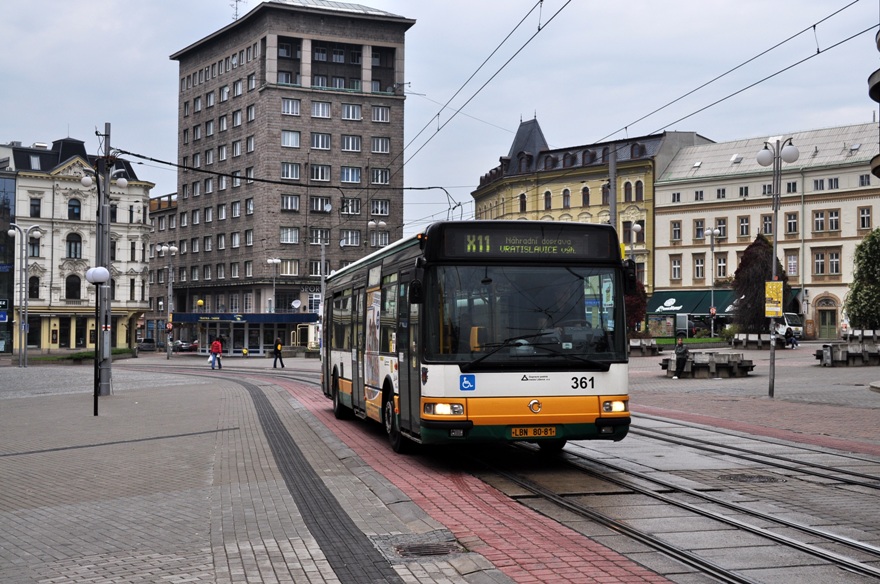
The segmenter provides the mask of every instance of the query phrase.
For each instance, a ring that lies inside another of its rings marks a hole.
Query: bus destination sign
[[[580,257],[605,257],[609,252],[608,232],[586,233],[582,230],[550,229],[493,229],[489,226],[483,226],[478,231],[472,227],[456,226],[445,230],[445,256],[466,259],[490,258],[503,259],[529,258],[536,259],[568,259]]]

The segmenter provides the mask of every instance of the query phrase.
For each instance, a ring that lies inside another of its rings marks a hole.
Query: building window
[[[519,197],[519,212],[521,213],[525,213],[527,209],[527,199],[525,194],[520,194]]]
[[[702,190],[696,190],[694,193],[694,200],[696,201],[700,201],[704,200],[704,194]]]
[[[326,228],[310,228],[310,238],[309,245],[321,245],[325,243],[329,242],[330,236],[330,230]]]
[[[694,268],[693,266],[695,280],[701,280],[705,279],[705,269],[704,262],[705,260],[703,255],[696,256],[695,254],[694,259]]]
[[[835,177],[828,179],[828,189],[831,190],[838,189],[839,187],[839,178]]]
[[[786,254],[786,268],[788,276],[798,276],[798,254],[790,252]]]
[[[240,201],[233,201],[231,204],[231,215],[233,218],[237,218],[241,216],[241,205]]]
[[[325,214],[330,212],[331,206],[330,202],[330,198],[326,196],[311,196],[310,199],[310,211],[314,213],[320,213]]]
[[[865,187],[870,186],[871,183],[870,178],[870,174],[863,174],[859,176],[859,186],[861,187]]]
[[[390,153],[390,138],[386,137],[372,137],[371,142],[371,153],[381,153],[386,154]]]
[[[749,187],[747,186],[740,186],[739,189],[739,196],[744,198],[749,196]]]
[[[639,180],[635,184],[635,202],[644,202],[644,186],[643,182]]]
[[[372,199],[370,202],[370,211],[371,215],[378,216],[388,216],[390,213],[390,201],[382,199]]]
[[[353,152],[361,152],[361,137],[356,135],[342,135],[342,145],[341,149],[344,151]]]
[[[33,237],[29,237],[27,245],[27,251],[28,257],[40,257],[40,239]]]
[[[226,205],[227,204],[223,203],[217,205],[217,210],[218,220],[224,220],[227,218],[226,211]]]
[[[716,189],[716,198],[719,199],[725,199],[726,197],[726,189],[724,188],[720,188]]]
[[[360,215],[361,211],[361,200],[356,198],[351,198],[347,197],[342,199],[340,213],[344,215]]]
[[[814,183],[813,188],[814,191],[823,191],[824,189],[824,179],[814,179]]]
[[[569,189],[563,189],[563,201],[562,205],[563,209],[571,209],[571,197]]]
[[[681,221],[672,221],[671,224],[671,241],[681,241]]]
[[[672,199],[671,200],[672,203],[677,203],[681,202],[681,193],[679,192],[675,192],[671,193],[671,195]]]
[[[31,276],[28,280],[28,299],[35,299],[39,298],[39,285],[40,281],[38,276]]]
[[[246,118],[248,122],[253,122],[255,119],[255,113],[256,105],[252,104],[246,107]]]
[[[81,202],[76,199],[71,199],[68,203],[68,220],[81,220]],[[33,198],[32,200],[32,205],[31,210],[33,214]],[[36,211],[39,212],[39,206]],[[37,199],[37,200],[39,204],[39,200]]]
[[[247,198],[245,201],[245,214],[248,215],[252,215],[254,212],[254,199],[252,198]]]
[[[235,110],[232,114],[232,123],[233,127],[241,126],[242,122],[242,114],[241,110]]]
[[[716,219],[716,227],[720,232],[718,236],[720,238],[727,238],[727,230],[726,219]]]
[[[738,235],[741,237],[748,237],[750,233],[750,221],[749,217],[739,217],[739,228]]]
[[[280,227],[280,243],[285,244],[299,244],[299,228],[295,227]]]
[[[299,148],[299,132],[292,130],[281,130],[281,145],[285,148]]]
[[[825,253],[821,251],[814,253],[814,275],[824,275],[826,270],[825,265]]]
[[[798,233],[799,229],[798,224],[798,217],[797,213],[786,213],[786,233],[791,234]]]
[[[813,231],[816,232],[821,232],[825,231],[825,211],[815,211],[813,215],[814,222]]]
[[[386,168],[371,168],[371,178],[372,184],[389,184],[390,180],[390,170]]]
[[[331,147],[331,135],[328,133],[311,133],[311,148],[317,150],[329,150]]]
[[[361,247],[361,234],[360,230],[352,229],[342,229],[340,232],[340,245],[344,247]]]
[[[38,198],[30,198],[30,218],[39,218],[41,215],[41,200]]]
[[[552,208],[552,196],[550,191],[546,191],[544,194],[544,210],[551,210]]]
[[[872,211],[871,207],[861,207],[858,209],[859,219],[859,230],[868,230],[872,229]]]
[[[281,209],[285,211],[292,211],[299,212],[300,200],[299,195],[285,194],[287,195],[281,195]]]
[[[705,224],[704,220],[700,219],[696,219],[694,222],[694,239],[705,239]]]
[[[681,280],[682,275],[681,266],[681,257],[671,258],[671,280]]]
[[[716,279],[727,278],[727,258],[725,254],[716,254]]]
[[[372,106],[372,122],[390,123],[390,106]]]
[[[300,180],[300,163],[285,162],[281,162],[281,176],[283,179]]]
[[[828,210],[828,231],[840,231],[840,221],[839,210]]]
[[[786,183],[786,192],[790,194],[791,193],[797,193],[797,182],[795,181],[790,181]]]
[[[312,110],[311,110],[313,118],[330,118],[330,102],[313,101],[312,104]]]
[[[299,264],[298,260],[282,260],[280,267],[280,274],[286,276],[299,276]]]
[[[586,207],[590,207],[590,191],[589,187],[583,187],[581,192],[582,196],[582,201],[581,206]]]
[[[362,120],[362,109],[360,104],[342,104],[342,119],[347,120],[353,120],[357,121]]]
[[[761,215],[762,227],[762,233],[765,235],[772,236],[774,230],[773,215]]]
[[[67,236],[66,241],[66,258],[78,259],[82,259],[82,239],[80,235],[73,233]]]
[[[282,98],[282,114],[284,115],[299,116],[301,103],[299,99],[287,98]]]
[[[836,276],[841,274],[841,269],[840,252],[836,251],[828,251],[828,271],[829,275],[834,275]]]
[[[79,276],[71,275],[65,279],[65,299],[81,299],[81,280]]]
[[[331,177],[331,169],[330,165],[314,164],[310,166],[310,179],[314,181],[325,182],[329,182]]]

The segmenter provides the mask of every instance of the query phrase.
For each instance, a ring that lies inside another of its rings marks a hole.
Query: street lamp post
[[[32,232],[35,239],[39,239],[42,234],[37,224],[25,229],[14,223],[10,223],[10,228],[7,233],[10,237],[14,238],[17,232],[21,235],[19,264],[20,268],[19,281],[20,286],[19,293],[19,367],[28,367],[27,354],[28,312],[29,297],[27,292],[28,264],[28,255],[26,247]]]
[[[757,155],[757,162],[762,166],[773,166],[772,202],[773,214],[773,234],[772,281],[777,281],[777,247],[779,235],[778,230],[778,211],[780,207],[782,162],[792,163],[798,160],[799,152],[792,142],[792,138],[782,139],[776,138],[774,142],[765,142],[764,147]],[[771,341],[770,346],[770,362],[769,397],[774,398],[776,343],[776,318],[772,315],[770,326]]]
[[[281,258],[268,258],[267,261],[268,264],[273,266],[273,277],[272,281],[273,285],[273,292],[269,308],[269,312],[275,313],[277,304],[276,301],[276,279],[278,271],[278,266],[281,262]]]
[[[710,259],[711,280],[710,281],[710,329],[711,337],[715,338],[715,329],[714,325],[717,312],[715,305],[714,296],[716,272],[715,257],[715,240],[722,233],[717,227],[709,230],[711,248]]]
[[[110,374],[111,332],[109,313],[103,311],[102,304],[99,300],[107,294],[108,290],[106,285],[110,278],[109,270],[102,266],[90,268],[85,275],[88,282],[95,285],[96,302],[95,325],[96,334],[95,341],[94,417],[98,415],[98,399],[100,395],[109,395]]]
[[[93,272],[93,277],[103,278],[106,274],[106,280],[89,279],[88,271],[86,277],[89,282],[96,284],[96,331],[101,325],[101,354],[100,365],[95,367],[100,376],[99,387],[100,395],[109,395],[111,386],[112,362],[111,340],[112,314],[110,287],[104,284],[110,281],[110,269],[111,265],[110,252],[111,247],[110,228],[110,200],[109,191],[111,177],[118,177],[115,185],[124,190],[129,182],[122,176],[124,169],[113,170],[117,160],[110,147],[110,124],[106,122],[104,134],[95,133],[104,139],[104,155],[96,159],[97,167],[94,175],[97,182],[98,209],[97,213],[96,267],[91,270],[104,269],[97,276]],[[81,178],[81,184],[88,189],[93,183],[91,176],[87,174]],[[96,360],[99,353],[96,346]]]
[[[633,222],[631,230],[631,257],[634,262],[636,258],[635,255],[635,244],[637,240],[638,235],[642,232],[643,229],[640,223]]]
[[[166,310],[167,314],[166,327],[166,359],[170,359],[172,352],[173,306],[173,289],[172,285],[173,273],[172,258],[178,252],[178,248],[173,245],[163,245],[158,248],[167,258],[167,283]]]

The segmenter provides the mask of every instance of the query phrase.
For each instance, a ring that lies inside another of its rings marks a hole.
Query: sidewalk
[[[201,355],[156,354],[113,362],[113,395],[100,398],[99,417],[92,416],[93,369],[89,366],[18,366],[0,362],[0,582],[317,582],[498,583],[521,582],[663,582],[663,578],[503,496],[473,477],[447,468],[430,456],[394,456],[379,426],[333,419],[329,402],[311,382],[318,382],[319,360],[285,358],[285,369],[272,369],[272,359],[227,357],[222,370],[212,372]],[[634,413],[654,414],[880,456],[880,395],[868,387],[880,377],[880,367],[820,368],[809,344],[798,350],[777,350],[775,398],[768,398],[769,351],[745,351],[758,367],[747,378],[716,380],[668,380],[659,365],[662,356],[631,359],[631,396]]]

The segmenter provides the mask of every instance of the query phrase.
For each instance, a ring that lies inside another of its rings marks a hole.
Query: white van
[[[786,331],[790,326],[796,339],[803,339],[803,320],[801,316],[795,313],[783,313],[782,317],[776,318],[776,334],[780,335],[784,335]]]

